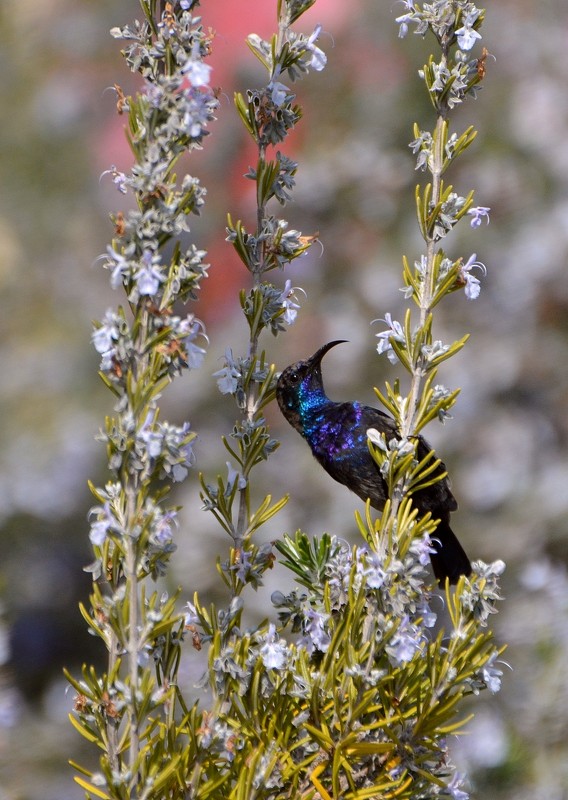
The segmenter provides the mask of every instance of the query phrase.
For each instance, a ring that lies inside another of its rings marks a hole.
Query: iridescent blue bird
[[[286,368],[279,377],[276,390],[277,402],[285,418],[307,441],[315,458],[333,479],[346,486],[366,502],[367,498],[375,509],[383,510],[388,494],[387,486],[367,447],[367,429],[374,428],[387,435],[387,440],[398,435],[395,421],[382,411],[356,402],[336,402],[329,399],[324,390],[321,367],[322,357],[333,347],[345,340],[335,340],[324,345],[309,359],[297,362]],[[457,503],[451,491],[447,477],[441,477],[439,481],[413,494],[413,501],[421,516],[429,512],[440,522],[432,538],[435,551],[431,556],[433,572],[442,585],[447,577],[452,585],[462,576],[471,574],[471,565],[465,552],[450,527],[450,513],[457,509]],[[422,460],[432,449],[423,437],[417,436],[417,459]],[[441,463],[431,477],[445,473],[445,465]]]

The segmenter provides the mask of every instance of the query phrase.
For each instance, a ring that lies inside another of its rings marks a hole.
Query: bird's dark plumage
[[[321,367],[322,358],[330,349],[345,340],[335,340],[324,345],[309,359],[295,363],[284,370],[278,379],[276,393],[278,404],[285,418],[307,441],[315,458],[334,479],[349,488],[365,501],[369,499],[372,506],[381,511],[387,498],[387,486],[376,463],[370,454],[367,443],[367,430],[372,427],[387,435],[387,440],[398,434],[395,421],[382,411],[356,402],[335,402],[329,399],[324,391]],[[456,583],[460,575],[470,575],[471,563],[449,525],[450,513],[456,510],[457,504],[449,486],[448,478],[444,477],[432,485],[413,494],[413,501],[420,514],[431,512],[433,518],[440,520],[432,541],[436,551],[431,557],[434,573],[439,582],[443,583],[447,577],[451,583]],[[423,459],[432,449],[423,438],[418,436],[417,459]],[[446,471],[442,462],[437,471],[440,475]]]

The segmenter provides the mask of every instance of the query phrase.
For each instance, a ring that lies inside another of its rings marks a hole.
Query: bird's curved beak
[[[348,340],[334,340],[329,342],[321,347],[308,359],[308,363],[313,366],[319,365],[327,352],[334,347],[338,345],[343,343],[347,343]]]

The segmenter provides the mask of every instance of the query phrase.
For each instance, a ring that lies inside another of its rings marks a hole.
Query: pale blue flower
[[[231,462],[227,461],[226,464],[228,472],[227,479],[227,491],[230,493],[232,490],[236,481],[237,483],[237,488],[241,490],[245,488],[247,484],[247,479],[238,471],[232,466]]]
[[[112,176],[113,182],[117,187],[122,194],[126,194],[127,190],[127,178],[126,174],[118,170],[115,165],[111,165],[110,169],[106,170],[101,174],[101,179],[104,175],[111,174]]]
[[[267,634],[264,638],[264,643],[260,649],[260,656],[266,669],[274,669],[279,670],[283,669],[286,665],[288,657],[288,650],[285,641],[277,634],[274,623],[270,623]]]
[[[270,81],[267,88],[270,90],[272,102],[277,106],[280,107],[285,103],[287,98],[289,95],[289,89],[285,85],[280,82],[276,81]]]
[[[154,421],[154,414],[151,412],[147,417],[142,427],[138,433],[137,438],[145,444],[147,453],[150,458],[155,459],[159,457],[162,451],[163,439],[163,434],[158,427],[153,427]]]
[[[246,583],[253,565],[250,551],[241,549],[239,552],[237,564],[235,564],[235,574],[242,583]]]
[[[474,252],[470,257],[459,269],[458,276],[465,284],[465,292],[467,299],[473,300],[480,296],[480,283],[479,279],[471,274],[471,270],[476,267],[480,269],[485,276],[486,272],[486,267],[480,262],[476,262],[476,255]]]
[[[413,540],[410,546],[410,551],[415,554],[419,562],[422,566],[426,566],[429,562],[431,554],[435,553],[436,551],[432,544],[431,537],[427,534],[425,534],[421,537]]]
[[[211,66],[198,59],[189,58],[180,71],[185,74],[191,86],[196,88],[209,86],[210,82],[210,75],[212,70]]]
[[[91,508],[90,515],[96,514],[97,518],[95,522],[91,523],[91,528],[89,534],[89,539],[94,546],[102,546],[108,535],[111,530],[116,527],[116,522],[114,516],[111,511],[109,502],[108,501],[102,506]]]
[[[223,368],[213,373],[212,377],[217,378],[217,383],[219,390],[222,394],[234,394],[238,387],[241,376],[241,372],[237,367],[231,348],[227,348],[225,352],[225,363]]]
[[[169,544],[173,538],[173,530],[178,524],[176,509],[173,509],[164,513],[159,512],[157,517],[154,521],[153,528],[153,539],[161,545]]]
[[[423,345],[421,349],[421,353],[425,360],[430,362],[446,354],[450,350],[450,345],[445,344],[440,340],[436,340],[430,345]]]
[[[432,628],[436,623],[437,618],[437,614],[432,611],[427,601],[424,601],[417,605],[417,614],[422,620],[422,625],[427,628]]]
[[[388,329],[376,335],[379,340],[376,351],[380,354],[386,353],[387,357],[392,364],[397,364],[397,356],[392,346],[391,339],[399,342],[404,343],[405,339],[403,329],[400,323],[392,318],[391,314],[387,312],[384,319],[378,320],[387,323]]]
[[[490,207],[485,207],[480,206],[469,209],[467,213],[472,216],[471,225],[472,228],[478,228],[481,224],[484,217],[488,225],[489,223],[489,217]]]
[[[399,38],[403,38],[407,35],[408,31],[408,24],[413,18],[412,14],[408,13],[397,17],[395,21],[399,24],[399,32],[398,34]]]
[[[378,554],[374,552],[366,553],[366,559],[367,567],[363,573],[366,578],[367,585],[371,588],[376,589],[380,588],[383,585],[386,575],[384,568],[384,562]]]
[[[92,332],[91,339],[96,350],[99,354],[104,354],[113,351],[115,343],[118,339],[119,335],[119,318],[110,308],[106,313],[100,326]]]
[[[205,333],[203,323],[192,314],[189,314],[186,318],[177,320],[175,327],[172,323],[173,332],[182,340],[186,353],[187,359],[187,366],[191,369],[198,369],[202,364],[206,354],[206,350],[195,343],[196,336],[203,336],[208,343],[208,338]]]
[[[501,687],[501,679],[503,675],[503,671],[493,665],[498,653],[495,651],[491,656],[481,671],[482,678],[490,692],[494,694],[500,691]]]
[[[389,654],[397,664],[402,664],[411,660],[417,652],[422,649],[425,641],[424,635],[418,627],[410,622],[408,615],[405,615],[400,624],[395,634],[389,641],[386,648]]]
[[[463,26],[455,31],[459,48],[466,51],[470,50],[474,45],[476,41],[483,37],[477,31],[473,29],[473,25],[479,15],[479,10],[476,10],[476,12],[472,14],[468,14],[464,22]]]
[[[305,636],[302,641],[307,638],[315,648],[321,652],[326,652],[331,642],[331,638],[325,626],[329,615],[317,611],[313,609],[309,609],[305,617],[305,624],[304,626]],[[309,652],[313,651],[308,647]]]
[[[387,452],[387,446],[386,442],[385,435],[374,428],[369,428],[366,432],[368,439],[375,445],[380,448],[383,452]]]
[[[301,291],[305,294],[304,290],[299,287],[292,287],[290,280],[286,280],[284,289],[279,298],[284,309],[283,320],[290,326],[295,320],[300,307],[299,303],[295,302],[297,298],[295,294],[297,291]]]
[[[404,38],[408,32],[408,23],[412,21],[416,22],[414,0],[400,0],[403,4],[406,11],[412,13],[406,13],[396,18],[395,20],[399,25],[399,38]]]
[[[183,129],[187,131],[191,138],[199,138],[202,134],[208,123],[212,118],[212,111],[216,107],[217,103],[213,95],[207,92],[200,91],[198,87],[193,86],[184,93],[185,105],[185,112],[183,116],[182,123]]]
[[[311,59],[309,63],[312,68],[317,71],[323,70],[327,63],[327,57],[323,51],[315,45],[315,43],[320,35],[322,26],[318,24],[311,35],[308,39],[306,44],[306,48],[311,54]]]
[[[465,777],[462,773],[455,772],[447,788],[453,800],[469,800],[469,793],[459,788],[463,785]]]
[[[133,246],[131,245],[126,249],[124,253],[118,253],[111,245],[107,245],[107,256],[108,260],[104,266],[111,269],[111,276],[110,281],[112,289],[115,289],[122,285],[124,277],[129,275],[132,267],[132,263],[129,259],[133,252]]]
[[[139,294],[143,296],[154,296],[158,291],[160,283],[164,281],[164,276],[159,267],[160,261],[160,255],[149,250],[145,250],[142,256],[141,265],[136,272],[135,277],[136,286]]]
[[[187,607],[187,611],[185,614],[185,626],[195,625],[199,623],[199,617],[195,605],[191,601],[187,601],[186,605]]]

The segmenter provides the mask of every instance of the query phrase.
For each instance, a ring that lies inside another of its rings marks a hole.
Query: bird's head
[[[332,348],[347,340],[334,340],[324,345],[308,359],[294,363],[284,370],[277,381],[276,396],[279,407],[290,424],[298,430],[302,432],[305,413],[327,400],[324,389],[321,368],[321,362],[325,354]]]

